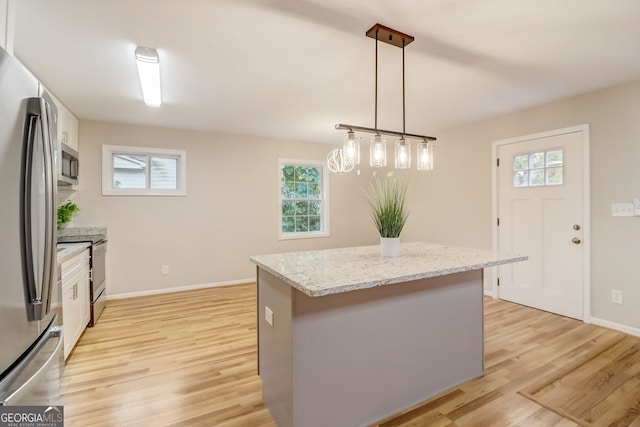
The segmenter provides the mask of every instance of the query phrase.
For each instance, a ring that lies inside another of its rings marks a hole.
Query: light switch
[[[617,204],[612,204],[611,207],[612,216],[635,216],[635,211],[633,203],[619,203]]]
[[[265,319],[268,324],[273,327],[273,312],[269,307],[265,306]]]

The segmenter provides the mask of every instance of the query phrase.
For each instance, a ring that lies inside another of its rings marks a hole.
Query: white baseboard
[[[631,335],[638,336],[640,337],[640,329],[602,319],[591,317],[591,323],[595,325],[602,326],[607,328],[621,331]]]
[[[496,297],[496,295],[494,291],[489,290],[485,289],[484,292],[484,296],[487,296],[495,299]]]
[[[251,283],[255,283],[256,279],[254,278],[246,279],[218,282],[203,284],[191,285],[162,289],[125,293],[107,295],[107,300],[112,300],[154,295],[177,292],[190,290],[194,290],[207,288],[233,285]]]

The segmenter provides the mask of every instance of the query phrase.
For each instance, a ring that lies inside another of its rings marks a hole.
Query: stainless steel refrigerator
[[[56,263],[56,107],[37,80],[12,56],[0,48],[0,333],[0,405],[59,405],[59,384],[64,363],[62,357],[62,319],[61,292]]]

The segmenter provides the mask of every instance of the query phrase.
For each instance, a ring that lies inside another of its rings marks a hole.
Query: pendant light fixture
[[[417,169],[420,171],[426,171],[433,170],[433,148],[432,144],[426,141],[423,141],[418,144],[417,151]]]
[[[343,153],[346,162],[351,164],[356,165],[360,164],[360,137],[356,137],[354,131],[349,131],[345,136],[343,146]]]
[[[366,32],[366,36],[375,39],[375,103],[374,128],[342,124],[335,124],[336,130],[347,130],[344,141],[341,156],[346,164],[359,165],[360,157],[359,139],[354,132],[372,133],[373,135],[370,141],[370,167],[385,167],[387,163],[386,139],[383,135],[390,135],[399,137],[394,146],[395,160],[394,164],[396,169],[409,169],[411,165],[411,142],[406,139],[418,139],[422,141],[417,145],[417,169],[422,171],[431,170],[433,166],[433,147],[430,141],[435,141],[436,137],[406,133],[405,124],[405,72],[404,47],[414,41],[414,37],[384,26],[380,24],[376,24]],[[402,84],[403,116],[402,132],[390,130],[379,129],[377,125],[378,89],[378,40],[394,46],[402,48]],[[346,170],[333,170],[331,163],[328,168],[334,172],[344,173]]]

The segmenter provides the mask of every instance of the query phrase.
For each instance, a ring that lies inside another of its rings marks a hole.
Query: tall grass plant
[[[371,209],[371,216],[374,223],[382,238],[398,238],[407,220],[409,213],[406,207],[406,202],[407,184],[397,181],[394,177],[386,178],[375,177],[370,183],[368,188],[365,191],[365,197]]]

